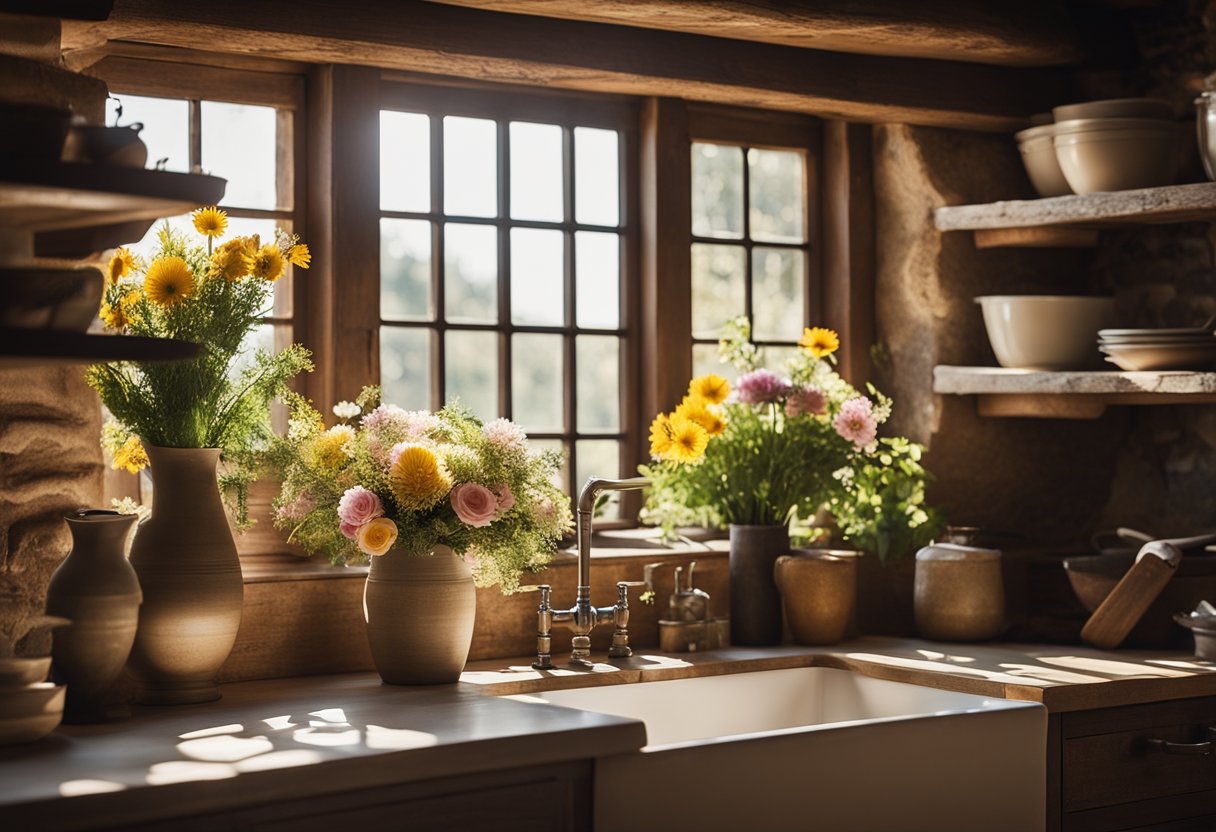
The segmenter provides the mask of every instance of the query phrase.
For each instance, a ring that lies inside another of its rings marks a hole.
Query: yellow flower
[[[220,245],[211,258],[213,276],[222,276],[226,281],[233,282],[249,274],[252,269],[252,262],[247,252],[246,238],[236,238]]]
[[[285,263],[283,256],[277,245],[273,244],[267,244],[259,248],[253,260],[251,274],[270,282],[277,281],[283,274]]]
[[[100,311],[100,316],[104,324],[110,329],[119,330],[125,329],[137,320],[137,314],[135,308],[140,296],[139,290],[124,293],[116,306],[103,302]]]
[[[130,474],[136,474],[150,463],[145,450],[138,436],[131,436],[125,442],[114,454],[112,468],[116,469],[125,468]]]
[[[355,541],[359,549],[366,554],[373,556],[380,556],[386,554],[395,542],[398,536],[398,528],[392,520],[384,517],[378,517],[367,522],[356,531]]]
[[[337,470],[347,461],[346,446],[355,436],[355,430],[350,425],[337,425],[317,437],[311,451],[316,464],[321,467]]]
[[[214,206],[196,209],[192,214],[193,223],[197,232],[207,237],[218,237],[223,235],[228,225],[228,219],[226,213]]]
[[[720,404],[730,395],[730,386],[726,379],[718,375],[712,373],[692,379],[689,388],[689,396],[702,399],[711,404]]]
[[[689,395],[681,403],[673,414],[673,418],[680,417],[694,422],[704,428],[708,435],[712,437],[719,435],[725,430],[726,422],[723,416],[711,405],[704,399]]]
[[[677,416],[670,419],[671,446],[665,458],[678,463],[689,463],[697,461],[704,453],[709,440],[708,432],[700,425],[689,419]]]
[[[174,256],[156,258],[149,267],[144,279],[143,289],[149,300],[163,307],[169,307],[181,302],[194,293],[195,289],[194,277],[184,259]]]
[[[298,267],[305,269],[309,268],[311,259],[311,254],[307,245],[302,243],[297,243],[290,248],[287,256],[290,263]]]
[[[433,507],[452,490],[453,480],[444,463],[431,450],[419,445],[406,445],[388,471],[395,500],[403,511],[425,511]]]
[[[110,284],[116,283],[120,278],[125,276],[130,273],[134,266],[134,256],[129,250],[124,247],[119,247],[111,258],[108,265],[107,274],[107,283]]]
[[[817,358],[822,358],[835,352],[839,347],[839,339],[836,332],[826,328],[817,327],[813,328],[804,328],[804,332],[798,344]]]
[[[664,459],[670,451],[672,443],[669,421],[669,417],[663,413],[659,413],[652,422],[649,435],[651,444],[651,456],[657,459]]]

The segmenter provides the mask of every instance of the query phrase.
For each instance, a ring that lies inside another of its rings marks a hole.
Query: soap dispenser
[[[692,584],[697,562],[691,562],[688,567],[687,582],[684,581],[684,567],[676,567],[674,573],[674,587],[669,599],[667,609],[658,622],[660,649],[667,653],[690,652],[718,648],[727,642],[727,618],[713,618],[710,613],[710,595]],[[651,582],[653,569],[664,564],[652,564],[646,568],[647,583]]]
[[[709,617],[709,606],[710,598],[707,593],[692,586],[696,562],[689,563],[687,588],[681,589],[683,567],[676,567],[674,571],[674,588],[669,600],[668,613],[665,620],[678,621],[706,621]]]

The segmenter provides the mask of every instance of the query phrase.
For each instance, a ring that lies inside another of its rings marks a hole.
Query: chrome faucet
[[[593,607],[590,598],[590,564],[593,510],[598,497],[604,492],[643,489],[651,483],[647,478],[607,479],[592,476],[587,480],[578,499],[577,512],[578,584],[574,606],[566,610],[554,610],[550,603],[551,585],[539,585],[540,603],[538,608],[537,659],[532,666],[538,669],[552,669],[551,648],[551,630],[554,623],[565,623],[574,632],[570,665],[588,667],[593,664],[590,655],[590,633],[597,624],[613,623],[614,628],[612,642],[608,654],[610,658],[623,658],[633,655],[628,643],[628,587],[642,585],[640,581],[617,581],[617,600],[613,606]]]

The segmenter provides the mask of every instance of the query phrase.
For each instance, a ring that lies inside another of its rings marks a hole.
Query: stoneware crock
[[[753,646],[778,645],[782,639],[781,597],[774,578],[774,569],[778,557],[790,551],[788,527],[783,525],[732,525],[729,530],[729,555],[731,642],[736,645]]]
[[[835,644],[844,637],[853,615],[856,597],[856,566],[859,553],[850,551],[804,550],[792,555],[784,555],[777,558],[774,574],[780,593],[790,633],[796,643],[809,646]]]

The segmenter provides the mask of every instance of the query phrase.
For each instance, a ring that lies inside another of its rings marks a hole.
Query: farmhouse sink
[[[595,764],[594,811],[596,830],[742,830],[747,829],[904,830],[974,830],[1024,832],[1045,828],[1046,711],[1040,704],[1002,700],[865,677],[846,670],[812,667],[595,687],[514,696],[510,698],[638,719],[646,724],[648,744],[638,752],[599,758]]]

